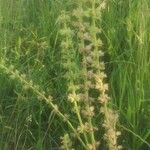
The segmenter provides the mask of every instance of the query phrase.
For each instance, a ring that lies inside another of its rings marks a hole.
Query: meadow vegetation
[[[150,144],[150,59],[150,0],[62,0],[0,0],[0,150],[57,150],[61,149],[68,150],[139,150],[150,150]]]

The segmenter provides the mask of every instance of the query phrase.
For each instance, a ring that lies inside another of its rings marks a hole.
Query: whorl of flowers
[[[61,144],[62,144],[60,148],[62,150],[74,150],[72,147],[72,141],[70,139],[69,134],[65,134],[62,138],[61,136]]]
[[[108,144],[109,149],[112,150],[116,150],[121,149],[121,148],[120,144],[118,147],[117,141],[118,137],[121,133],[116,130],[116,124],[118,121],[117,113],[112,109],[107,107],[110,99],[108,95],[108,84],[104,82],[107,76],[104,71],[105,71],[105,66],[102,58],[104,54],[102,50],[101,49],[103,44],[99,36],[101,32],[101,30],[97,24],[97,22],[101,22],[101,14],[103,9],[105,9],[105,4],[104,0],[103,2],[96,0],[87,0],[86,1],[82,1],[78,2],[80,3],[77,9],[73,12],[73,16],[75,17],[74,26],[78,28],[79,48],[80,52],[82,56],[82,67],[83,67],[82,71],[83,81],[82,86],[84,89],[84,91],[82,95],[84,95],[85,107],[84,116],[86,116],[89,122],[88,121],[88,126],[93,127],[92,123],[92,119],[94,116],[94,112],[93,99],[95,99],[91,97],[89,93],[90,89],[96,89],[99,93],[99,97],[98,95],[97,99],[100,104],[101,108],[101,113],[103,113],[104,119],[104,123],[103,125],[105,129],[105,138]],[[95,143],[94,132],[90,132],[92,133],[92,149],[95,149],[96,141]],[[95,130],[90,130],[93,131]]]
[[[67,81],[68,93],[68,99],[71,104],[73,105],[72,111],[77,114],[76,115],[79,122],[79,126],[81,127],[81,133],[77,128],[77,132],[84,135],[84,140],[85,138],[86,143],[88,143],[86,132],[81,114],[82,106],[81,108],[80,101],[80,95],[79,90],[80,88],[78,83],[79,75],[77,67],[76,58],[76,50],[74,49],[73,40],[74,31],[72,30],[71,29],[70,19],[71,19],[69,15],[67,15],[67,12],[62,12],[62,14],[60,22],[60,28],[61,26],[60,34],[62,38],[61,45],[61,50],[62,48],[61,54],[62,64],[65,71],[66,72],[64,76]]]

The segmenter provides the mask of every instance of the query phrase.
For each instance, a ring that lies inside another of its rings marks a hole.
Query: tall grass
[[[139,136],[145,140],[149,141],[149,121],[145,117],[149,110],[149,80],[150,68],[149,64],[150,60],[149,45],[150,47],[149,38],[149,14],[149,10],[150,2],[145,0],[146,1],[134,1],[136,2],[129,1],[127,2],[123,1],[119,3],[111,2],[109,9],[109,13],[107,13],[106,21],[104,25],[107,26],[107,32],[105,32],[107,38],[108,44],[108,51],[111,55],[109,64],[112,68],[110,77],[110,81],[112,89],[112,95],[114,99],[114,105],[118,106],[121,117],[122,122],[121,127],[122,125],[123,130],[126,130],[124,134],[129,136],[124,138],[124,144],[129,146],[131,150],[132,149],[149,149],[148,147],[144,146],[143,142],[137,137]]]
[[[146,150],[150,149],[150,121],[149,117],[150,109],[150,41],[150,0],[137,0],[133,1],[129,0],[107,0],[105,8],[101,13],[98,19],[92,14],[83,19],[79,11],[88,11],[91,7],[96,16],[98,14],[94,8],[96,1],[89,0],[93,5],[86,4],[84,0],[78,1],[32,0],[28,1],[20,0],[0,0],[0,99],[0,149],[4,150],[37,149],[41,150],[54,149],[72,149],[105,149],[116,150],[122,147],[126,150]],[[91,43],[96,45],[90,48],[96,55],[99,48],[104,53],[104,57],[100,57],[100,62],[104,61],[106,69],[104,71],[107,75],[107,79],[102,80],[103,83],[108,82],[110,87],[107,93],[110,97],[110,101],[103,108],[103,103],[97,101],[99,94],[104,93],[101,89],[99,90],[99,72],[95,69],[98,65],[98,70],[102,71],[99,65],[99,56],[94,55],[95,60],[90,60],[90,53],[86,54],[81,51],[89,45],[89,41],[85,41],[81,35],[85,32],[76,23],[84,24],[86,32],[92,35]],[[114,134],[120,134],[119,129],[121,132],[121,136],[113,137],[108,135],[113,127]],[[95,76],[89,79],[89,70],[94,72]],[[109,121],[111,114],[115,122],[108,125]],[[116,147],[111,147],[111,139],[115,140]],[[61,19],[64,13],[70,20]],[[103,45],[97,47],[97,43],[102,43],[97,39],[101,39]],[[101,29],[100,33],[95,33],[95,28]],[[88,66],[89,61],[96,66]],[[117,119],[117,127],[115,120],[115,116],[120,116]],[[63,45],[66,41],[70,46]],[[69,29],[69,34],[63,31]],[[86,103],[80,100],[87,100]],[[96,85],[97,89],[92,87]]]

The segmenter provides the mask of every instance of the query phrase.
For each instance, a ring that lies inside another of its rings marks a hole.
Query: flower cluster
[[[61,138],[62,142],[61,140],[61,145],[60,149],[63,150],[74,150],[72,147],[72,141],[70,139],[68,134],[66,134],[62,137]]]
[[[113,109],[108,108],[108,105],[110,98],[108,95],[108,89],[109,91],[108,84],[104,82],[107,76],[104,71],[105,71],[105,66],[103,60],[104,53],[101,49],[103,44],[100,38],[101,29],[97,26],[97,22],[101,22],[101,17],[102,11],[105,7],[105,1],[101,2],[97,0],[93,1],[94,0],[88,0],[84,1],[81,1],[78,8],[73,12],[73,15],[75,19],[74,24],[78,31],[77,36],[78,36],[79,50],[82,57],[82,73],[83,81],[81,85],[82,85],[82,98],[84,94],[84,110],[82,107],[82,112],[83,116],[89,120],[91,120],[87,123],[89,127],[93,127],[92,122],[92,120],[94,116],[94,102],[93,104],[94,97],[91,96],[89,91],[94,88],[97,92],[98,90],[99,95],[97,98],[104,116],[104,125],[106,132],[105,136],[110,150],[115,149],[121,149],[121,146],[118,146],[117,142],[117,138],[118,138],[120,132],[116,132],[116,124],[118,120],[117,115],[114,111]],[[93,143],[96,143],[94,138],[92,138],[92,145],[96,145]],[[111,120],[114,120],[114,124],[111,124]],[[91,130],[92,132],[91,137],[93,137],[94,132]]]
[[[68,100],[72,105],[72,110],[76,115],[79,122],[79,126],[82,127],[83,127],[83,120],[81,116],[81,109],[82,109],[80,105],[81,101],[79,92],[80,88],[78,83],[79,77],[76,60],[76,49],[75,51],[73,40],[74,32],[71,28],[70,20],[71,20],[70,16],[66,13],[68,12],[62,12],[62,16],[60,20],[60,28],[61,26],[60,34],[61,38],[62,36],[61,47],[61,59],[63,67],[63,68],[65,71],[66,72],[64,76],[67,82],[68,92]],[[87,141],[87,137],[85,131],[83,131],[82,134],[84,135],[85,139],[85,141]]]
[[[106,119],[104,121],[103,126],[106,130],[105,136],[104,136],[106,141],[107,141],[109,149],[112,150],[118,150],[122,149],[122,146],[117,144],[118,135],[119,137],[121,134],[121,132],[116,130],[116,125],[118,121],[118,114],[113,110],[109,108],[106,109],[108,110],[101,109],[101,112],[104,113],[105,113],[105,117]]]
[[[97,85],[96,83],[95,85],[95,75],[99,68],[100,67],[96,64],[99,64],[99,54],[98,47],[102,45],[102,43],[98,38],[97,40],[97,35],[100,31],[98,27],[96,27],[92,20],[95,14],[93,16],[93,11],[95,11],[93,7],[96,7],[97,3],[93,1],[88,0],[86,1],[80,1],[76,7],[77,7],[73,12],[72,17],[73,15],[74,20],[73,25],[76,29],[77,31],[78,45],[79,52],[81,56],[81,83],[80,88],[81,86],[80,94],[80,98],[82,102],[82,108],[81,110],[82,116],[85,120],[84,126],[81,126],[78,128],[80,132],[86,130],[84,131],[88,131],[89,139],[88,145],[93,148],[91,149],[97,149],[97,144],[95,144],[100,142],[95,140],[95,135],[95,128],[97,129],[94,124],[95,108],[94,104],[95,106],[94,98],[90,93],[91,89],[95,89]],[[101,64],[101,69],[103,66],[101,62]],[[102,51],[100,54],[102,55]]]

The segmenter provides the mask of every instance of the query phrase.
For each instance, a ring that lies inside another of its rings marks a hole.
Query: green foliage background
[[[112,104],[119,113],[120,119],[119,127],[122,133],[120,140],[125,150],[146,150],[150,149],[150,121],[149,117],[150,111],[150,29],[150,0],[107,0],[107,9],[103,12],[102,32],[101,36],[104,44],[103,48],[106,54],[105,59],[109,83],[111,88],[110,92],[112,100]],[[47,93],[53,96],[56,103],[60,106],[64,113],[71,111],[69,106],[66,101],[66,82],[63,77],[66,71],[62,68],[60,43],[61,39],[59,35],[60,27],[58,23],[58,18],[61,14],[61,10],[71,10],[73,1],[69,0],[12,0],[0,0],[0,59],[7,61],[9,65],[14,65],[21,73],[25,73],[28,78],[38,85]],[[38,101],[37,97],[31,90],[27,91],[23,90],[20,83],[16,80],[12,80],[0,69],[0,149],[5,150],[16,150],[37,149],[41,150],[56,149],[60,146],[60,138],[64,132],[69,130],[65,123],[57,117],[45,103]],[[75,121],[73,114],[70,118]]]

